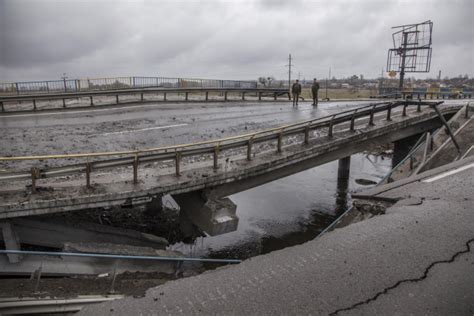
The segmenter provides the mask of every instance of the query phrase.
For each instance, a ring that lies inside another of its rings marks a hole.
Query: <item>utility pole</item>
[[[292,58],[291,54],[289,54],[288,63],[288,65],[285,65],[289,67],[288,72],[288,82],[289,90],[291,90],[291,72],[292,62]]]
[[[67,92],[67,89],[66,80],[68,77],[67,78],[66,73],[63,73],[63,76],[60,78],[63,79],[64,85],[64,91]]]
[[[380,80],[379,89],[379,95],[382,95],[383,93],[383,86],[384,72],[384,68],[382,67]]]
[[[328,100],[329,100],[328,97],[328,81],[330,80],[331,74],[331,67],[329,67],[329,74],[327,79],[326,80],[326,92],[325,90],[326,94],[325,99]]]

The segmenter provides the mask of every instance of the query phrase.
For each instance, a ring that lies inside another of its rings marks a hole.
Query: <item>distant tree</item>
[[[259,77],[258,80],[259,83],[266,87],[270,87],[272,82],[276,79],[272,76],[268,76],[270,77]]]

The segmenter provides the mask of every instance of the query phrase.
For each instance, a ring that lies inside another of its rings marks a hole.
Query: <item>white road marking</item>
[[[472,163],[462,167],[445,172],[437,175],[433,177],[422,180],[422,182],[428,183],[433,182],[448,176],[461,172],[470,168],[474,167],[474,163]]]
[[[134,130],[129,130],[116,132],[112,132],[100,134],[94,134],[90,136],[99,136],[97,135],[103,136],[119,134],[132,133],[136,132],[140,132],[150,130],[154,130],[170,128],[175,127],[183,126],[187,126],[189,124],[184,123],[182,124],[178,124],[163,126],[152,127]]]

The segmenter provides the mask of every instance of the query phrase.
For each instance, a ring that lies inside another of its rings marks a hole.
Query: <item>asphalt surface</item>
[[[474,218],[472,189],[474,185],[474,156],[463,160],[425,173],[399,183],[392,183],[373,190],[366,194],[376,197],[398,199],[397,203],[387,209],[385,214],[333,231],[306,243],[249,259],[238,265],[225,267],[196,276],[171,282],[149,290],[144,298],[128,298],[83,309],[82,314],[89,315],[226,314],[235,315],[252,314],[266,315],[315,314],[431,314],[473,315],[474,309],[474,230],[473,226]]]
[[[198,103],[151,104],[93,109],[74,109],[65,111],[12,114],[0,116],[0,131],[4,136],[1,141],[4,155],[26,155],[123,150],[167,145],[200,141],[212,138],[230,136],[284,124],[306,120],[353,108],[368,102],[327,103],[315,109],[308,103],[300,105],[296,110],[289,102],[279,102],[245,103],[237,102],[204,104]]]
[[[293,108],[289,101],[264,102],[234,102],[192,103],[153,103],[92,108],[33,112],[29,113],[5,114],[0,115],[0,132],[2,136],[0,140],[1,156],[20,156],[65,154],[143,149],[169,145],[182,144],[231,136],[316,118],[367,105],[368,101],[321,102],[317,108],[313,108],[309,102],[300,102],[299,108]],[[23,161],[15,163],[0,163],[0,170],[15,169],[28,169],[32,166],[30,162]],[[58,165],[59,161],[44,161],[51,166]],[[47,167],[40,165],[35,167]]]

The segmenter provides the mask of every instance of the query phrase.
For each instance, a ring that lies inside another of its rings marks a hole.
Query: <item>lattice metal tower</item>
[[[400,93],[402,90],[405,73],[412,73],[429,72],[432,52],[432,35],[433,23],[429,20],[422,23],[397,26],[391,28],[397,30],[392,36],[394,48],[389,49],[387,60],[387,71],[394,71],[399,72],[400,78],[399,87]]]

